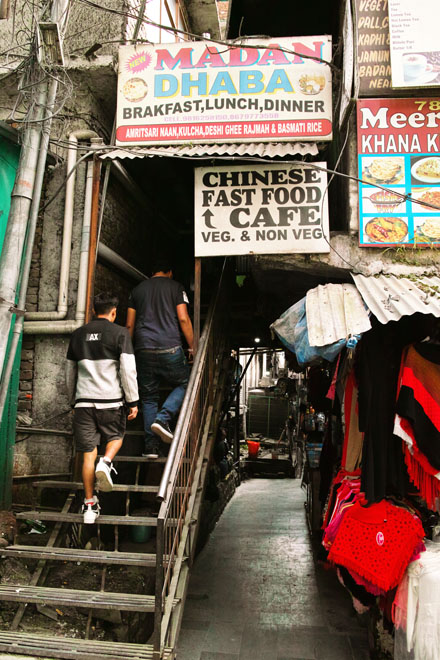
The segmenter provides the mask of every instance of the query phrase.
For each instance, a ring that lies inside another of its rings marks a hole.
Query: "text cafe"
[[[209,256],[309,252],[329,252],[329,230],[327,198],[325,194],[327,182],[326,164],[318,162],[311,164],[258,163],[251,165],[195,168],[195,253],[196,257]]]

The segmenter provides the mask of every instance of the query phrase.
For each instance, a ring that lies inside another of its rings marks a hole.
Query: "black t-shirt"
[[[136,310],[136,318],[134,338],[135,350],[161,348],[169,348],[182,345],[176,306],[184,303],[188,303],[188,299],[184,289],[183,285],[167,277],[153,277],[148,280],[142,282],[131,292],[129,300],[128,307]]]

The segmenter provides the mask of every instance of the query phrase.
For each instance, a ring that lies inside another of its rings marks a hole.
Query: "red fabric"
[[[345,431],[341,464],[342,467],[345,468],[346,464],[350,423],[352,400],[355,383],[354,370],[352,370],[348,376],[345,389],[344,403],[345,419]]]
[[[415,399],[422,407],[425,413],[437,430],[440,432],[440,404],[431,394],[421,381],[417,377],[412,368],[404,366],[402,373],[401,385],[404,385],[412,390]]]
[[[341,354],[339,354],[338,357],[336,365],[331,384],[330,385],[329,389],[326,395],[326,399],[327,398],[334,401],[335,400],[336,392],[336,386],[338,375],[339,368],[340,364]]]
[[[440,481],[436,476],[440,472],[430,464],[426,456],[418,449],[413,428],[410,422],[406,419],[396,415],[395,429],[395,433],[405,441],[402,444],[405,461],[410,479],[414,484],[430,509],[437,512],[437,501],[440,497]]]
[[[341,468],[337,474],[333,479],[331,486],[326,509],[323,522],[322,529],[325,529],[328,525],[334,509],[335,503],[336,494],[339,487],[345,478],[351,478],[360,477],[361,473],[360,468],[352,472],[347,472],[345,469]]]
[[[424,537],[424,531],[420,521],[407,511],[384,500],[365,508],[359,503],[354,504],[345,514],[336,538],[330,550],[328,558],[332,562],[355,572],[382,590],[387,591],[399,583],[416,548]]]
[[[412,437],[416,437],[416,443],[419,451],[433,468],[440,470],[440,347],[436,345],[431,345],[427,343],[408,347],[403,353],[402,358],[396,407],[397,415],[407,420],[411,427],[411,432],[402,426],[404,433],[400,434],[397,427],[397,434],[410,444]],[[405,434],[406,432],[410,437],[406,439]]]
[[[426,458],[417,448],[415,444],[413,445],[412,452],[405,443],[403,449],[405,461],[410,479],[414,484],[418,490],[421,496],[425,501],[429,509],[437,512],[437,501],[440,497],[440,482],[433,474],[438,472],[432,468]]]
[[[400,371],[394,434],[403,439],[403,452],[409,476],[430,509],[437,511],[437,502],[440,495],[440,482],[436,477],[439,473],[440,415],[440,366],[438,358],[438,348],[426,346],[418,349],[411,345],[403,352]],[[418,351],[422,350],[425,357]],[[432,359],[426,359],[427,354]]]

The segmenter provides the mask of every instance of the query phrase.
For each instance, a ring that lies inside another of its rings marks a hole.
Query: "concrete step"
[[[67,607],[83,607],[89,609],[104,609],[126,611],[154,612],[155,602],[154,596],[142,594],[132,594],[98,591],[92,591],[35,586],[13,585],[0,585],[0,600],[24,603],[42,603]]]
[[[32,658],[43,657],[59,658],[68,660],[72,659],[81,660],[115,660],[153,660],[153,646],[146,644],[132,644],[102,641],[96,641],[63,637],[48,637],[41,635],[17,632],[0,631],[0,652],[31,656]],[[163,652],[162,660],[171,660],[174,656],[172,649],[166,648]]]
[[[84,489],[82,482],[63,481],[51,480],[45,480],[43,481],[39,481],[33,482],[33,486],[40,488],[49,488],[61,490],[65,490],[80,491]],[[124,484],[113,484],[113,488],[111,492],[128,492],[151,493],[157,493],[159,489],[159,485],[146,485]],[[183,493],[187,490],[183,487],[175,487],[175,492]]]
[[[154,567],[156,564],[156,555],[149,553],[139,553],[77,549],[73,548],[34,546],[18,545],[14,545],[0,550],[0,557],[13,557],[40,560],[38,559],[107,564],[117,564],[127,566],[149,566]]]
[[[156,458],[158,459],[153,459],[142,456],[129,456],[117,455],[113,460],[114,463],[121,462],[147,463],[165,463],[167,459],[166,457]],[[185,463],[190,463],[190,459],[185,458],[183,461]]]
[[[70,490],[75,491],[84,489],[83,484],[80,482],[63,481],[51,480],[45,480],[39,481],[33,483],[34,486],[40,488],[47,488],[63,490]],[[158,492],[159,486],[126,484],[113,484],[113,488],[111,492],[129,492],[152,493]]]
[[[113,463],[123,462],[146,463],[165,463],[167,459],[162,457],[161,458],[153,459],[142,456],[128,456],[118,455],[113,459]]]
[[[43,521],[77,523],[83,523],[83,513],[66,513],[50,511],[38,511],[36,510],[17,513],[17,519],[39,520]],[[118,525],[157,526],[157,518],[153,517],[135,516],[122,516],[100,515],[96,522],[97,524]]]

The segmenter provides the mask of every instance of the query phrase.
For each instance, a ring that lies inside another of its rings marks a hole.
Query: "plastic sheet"
[[[306,308],[306,298],[304,297],[283,313],[270,327],[273,332],[278,336],[283,345],[296,355],[297,360],[300,366],[319,363],[322,359],[333,361],[346,344],[346,340],[342,339],[335,343],[327,346],[315,347],[310,345],[307,325]]]

